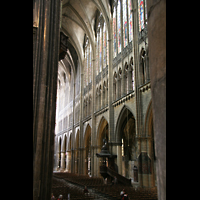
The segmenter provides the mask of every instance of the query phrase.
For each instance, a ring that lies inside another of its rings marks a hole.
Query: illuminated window
[[[114,8],[113,17],[113,57],[115,58],[117,54],[117,40],[116,25],[116,7]]]
[[[117,18],[118,32],[118,53],[122,52],[121,51],[121,3],[122,2],[118,1],[117,12]]]
[[[107,65],[109,65],[109,42],[107,40]],[[107,37],[108,39],[108,35],[107,33]]]
[[[103,71],[102,70],[102,28],[100,28],[100,41],[99,54],[99,63],[100,61],[99,68],[99,72]]]
[[[88,74],[89,60],[89,47],[88,42],[87,40],[86,54],[86,75],[85,73],[86,79],[86,86],[88,83]]]
[[[127,25],[128,27],[127,20],[127,4],[126,0],[123,0],[123,36],[124,46],[125,48],[128,44],[128,30],[126,29],[128,29]]]
[[[107,61],[106,57],[107,51],[107,39],[106,28],[106,24],[104,21],[103,35],[103,67],[105,68],[107,64],[106,59]]]
[[[147,5],[146,0],[144,0],[145,6],[145,11],[144,9],[145,13],[145,25],[147,25]]]
[[[88,84],[89,83],[91,82],[92,78],[92,72],[91,74],[92,70],[92,50],[91,45],[88,38],[87,39],[85,43],[85,52],[84,57],[85,55],[84,68],[84,86],[85,88]]]
[[[139,25],[139,31],[142,31],[145,27],[147,24],[147,11],[146,0],[138,0],[138,9]]]
[[[144,5],[143,0],[138,0],[138,11],[139,17],[138,15],[139,19],[139,30],[140,32],[143,28],[144,30]]]
[[[131,0],[128,0],[128,10],[129,24],[129,42],[131,42],[133,38],[133,34],[132,19],[132,14],[131,10],[132,12],[132,7]]]

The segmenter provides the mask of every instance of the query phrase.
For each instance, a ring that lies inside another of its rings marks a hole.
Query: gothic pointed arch
[[[151,173],[149,180],[151,181],[149,181],[152,186],[155,186],[156,184],[156,159],[157,161],[156,154],[156,149],[154,137],[154,131],[153,118],[152,103],[152,99],[149,103],[146,114],[145,119],[145,124],[144,129],[145,137],[149,138],[149,142],[148,147],[149,147],[148,152],[149,157],[151,160],[151,162],[147,163]]]
[[[97,133],[97,145],[101,148],[103,144],[103,138],[106,138],[108,143],[108,122],[104,116],[103,116],[100,121],[98,126]]]
[[[123,108],[122,108],[117,120],[116,126],[115,128],[116,142],[121,142],[121,135],[120,128],[122,125],[123,121],[127,119],[127,112],[128,114],[128,118],[129,120],[131,116],[134,120],[135,122],[135,117],[130,108],[126,105],[124,105]]]
[[[86,174],[90,175],[91,173],[91,128],[89,124],[87,124],[87,126],[85,130],[84,141],[84,158],[85,162],[84,169],[84,174]]]
[[[122,161],[120,164],[118,161],[118,166],[121,170],[121,175],[127,178],[129,178],[132,176],[132,172],[129,170],[129,166],[132,161],[136,161],[137,146],[136,135],[136,128],[135,117],[134,117],[132,112],[131,111],[125,104],[121,111],[118,118],[116,128],[116,143],[121,144],[120,146],[121,151],[119,152],[118,159]]]

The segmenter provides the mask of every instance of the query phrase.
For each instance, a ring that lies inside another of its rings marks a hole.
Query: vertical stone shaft
[[[149,48],[149,61],[150,73],[151,85],[152,101],[153,119],[154,127],[155,151],[157,159],[157,167],[156,165],[157,173],[158,200],[166,200],[166,0],[147,0],[148,20],[148,26]]]
[[[54,0],[37,0],[37,7],[39,15],[39,21],[38,25],[34,30],[36,33],[34,38],[33,59],[34,60],[33,65],[33,199],[35,200],[50,199],[51,193],[52,178],[53,166],[54,144],[55,115],[56,107],[57,74],[58,64],[59,34],[60,1]]]

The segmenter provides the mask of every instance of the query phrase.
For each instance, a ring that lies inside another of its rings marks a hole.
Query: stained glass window
[[[133,38],[133,34],[132,19],[132,14],[131,10],[132,10],[131,0],[128,0],[128,9],[129,23],[129,42],[131,42]]]
[[[104,21],[103,35],[103,67],[106,67],[107,64],[106,61],[107,45],[107,39],[106,28],[106,24]]]
[[[100,61],[99,70],[101,73],[102,69],[102,28],[100,28],[100,49],[99,47],[100,51],[99,55],[101,55],[99,57]]]
[[[115,58],[117,54],[117,40],[116,25],[116,7],[114,8],[113,17],[113,57]]]
[[[145,6],[145,24],[147,24],[147,7],[146,0],[143,2],[145,3],[144,8]]]
[[[127,32],[128,27],[126,26],[128,26],[127,21],[127,7],[126,0],[123,0],[123,36],[124,46],[125,48],[128,44],[128,30]]]
[[[121,4],[120,0],[118,1],[117,12],[117,17],[118,31],[118,53],[122,52],[121,51]]]
[[[139,30],[140,32],[143,28],[144,30],[144,5],[143,0],[138,0],[138,7],[139,21]]]

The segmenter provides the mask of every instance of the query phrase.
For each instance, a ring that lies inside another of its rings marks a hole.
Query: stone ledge
[[[133,91],[124,96],[119,99],[118,99],[112,103],[112,106],[116,107],[117,106],[124,102],[129,100],[135,96],[135,91]]]

